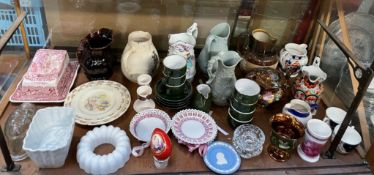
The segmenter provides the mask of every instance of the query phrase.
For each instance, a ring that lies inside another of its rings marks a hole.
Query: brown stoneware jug
[[[113,72],[112,69],[114,60],[111,53],[112,33],[112,29],[102,28],[101,29],[93,33],[88,34],[86,37],[81,40],[80,45],[77,50],[77,57],[83,69],[85,74],[89,80],[96,80],[109,79]]]

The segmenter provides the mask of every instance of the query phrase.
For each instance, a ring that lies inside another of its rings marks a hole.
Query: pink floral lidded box
[[[31,64],[23,78],[22,83],[22,87],[49,87],[56,88],[61,78],[64,73],[69,62],[69,58],[68,54],[66,50],[39,49],[36,53],[33,59]]]
[[[34,56],[32,61],[27,71],[24,75],[22,81],[18,84],[16,89],[10,98],[10,102],[32,102],[36,103],[51,102],[63,102],[73,83],[76,77],[79,66],[78,61],[71,61],[66,50],[39,49]]]

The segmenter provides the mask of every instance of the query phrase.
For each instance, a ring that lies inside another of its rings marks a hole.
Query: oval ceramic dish
[[[129,129],[132,135],[138,140],[146,142],[149,142],[151,138],[153,130],[157,128],[164,130],[167,134],[171,127],[171,120],[168,114],[165,112],[158,109],[148,109],[136,114],[132,119],[130,123]]]
[[[217,134],[217,126],[215,122],[211,116],[204,112],[197,110],[191,109],[187,109],[181,111],[174,115],[172,122],[172,131],[176,138],[187,143],[192,144],[203,144],[213,141]]]
[[[70,107],[74,108],[76,115],[75,122],[79,124],[86,125],[99,125],[108,123],[118,118],[124,114],[127,110],[129,106],[131,101],[131,97],[129,93],[128,89],[121,84],[113,81],[103,80],[96,81],[92,81],[79,86],[69,93],[65,101],[64,106]]]

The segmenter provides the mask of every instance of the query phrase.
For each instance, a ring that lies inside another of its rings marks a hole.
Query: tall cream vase
[[[160,62],[158,54],[156,49],[152,42],[152,37],[150,33],[141,31],[135,31],[130,33],[128,38],[128,42],[123,52],[121,60],[121,67],[122,71],[126,78],[133,82],[137,83],[137,77],[142,74],[156,75],[155,74],[159,66],[159,62]]]

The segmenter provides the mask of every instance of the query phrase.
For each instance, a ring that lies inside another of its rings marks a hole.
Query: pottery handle
[[[242,55],[246,54],[249,50],[249,45],[251,44],[251,40],[250,33],[246,32],[245,33],[241,33],[238,37],[237,46],[237,52],[238,52]]]
[[[305,49],[308,47],[307,44],[300,44],[299,46]]]
[[[150,143],[148,142],[144,143],[142,145],[133,147],[132,152],[131,152],[134,157],[141,157],[139,156],[143,155],[144,151],[144,149],[150,146]]]
[[[209,78],[206,83],[207,84],[211,84],[214,79],[216,75],[215,74],[216,70],[213,70],[215,66],[215,65],[218,60],[216,57],[217,56],[213,56],[208,62],[208,65],[207,70]]]
[[[320,63],[320,57],[316,56],[313,62],[313,66],[314,65],[319,67]]]
[[[187,34],[192,35],[196,40],[198,33],[197,23],[193,23],[187,30]]]
[[[330,119],[328,117],[324,117],[322,121],[328,124],[329,124]]]
[[[214,56],[215,55],[211,55],[211,46],[214,41],[215,41],[215,37],[210,35],[209,35],[206,40],[205,46],[206,44],[207,47],[208,59],[212,57],[210,56]]]

